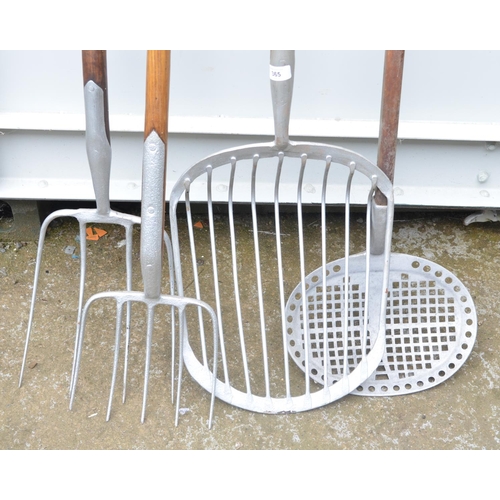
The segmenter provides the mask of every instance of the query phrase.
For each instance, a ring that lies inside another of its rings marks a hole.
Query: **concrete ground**
[[[170,398],[170,341],[161,324],[154,338],[146,422],[140,423],[143,382],[144,333],[145,329],[143,310],[134,311],[127,396],[124,405],[120,399],[121,384],[119,380],[110,420],[105,420],[111,369],[115,311],[108,303],[98,306],[93,314],[86,339],[80,379],[73,409],[68,410],[68,393],[75,334],[79,265],[76,223],[68,218],[50,228],[45,244],[37,304],[27,366],[22,386],[18,385],[32,291],[37,245],[34,241],[0,241],[0,449],[7,450],[306,450],[495,450],[500,448],[500,320],[499,316],[500,284],[497,273],[500,257],[500,224],[493,222],[464,225],[464,219],[470,212],[396,212],[393,237],[393,251],[427,258],[443,266],[458,277],[468,289],[477,309],[478,329],[476,342],[464,366],[451,378],[431,389],[410,395],[391,397],[362,397],[350,395],[325,407],[299,414],[262,415],[240,409],[216,400],[213,429],[207,429],[210,395],[185,373],[179,425],[174,427],[174,407]],[[124,289],[124,256],[123,235],[117,228],[103,227],[108,233],[97,241],[88,241],[87,294],[112,289]],[[134,265],[138,266],[139,249],[134,247]],[[67,247],[76,247],[73,255]]]

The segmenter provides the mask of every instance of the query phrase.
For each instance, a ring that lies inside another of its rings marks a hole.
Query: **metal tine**
[[[78,304],[77,319],[75,339],[75,348],[74,352],[76,352],[76,347],[80,331],[81,316],[83,304],[86,273],[86,263],[87,251],[85,241],[86,243],[86,223],[79,222],[80,255],[80,280]],[[75,367],[76,356],[74,354],[73,358],[72,373],[70,381],[70,391],[73,383],[73,375]],[[128,271],[128,262],[126,266],[126,271]]]
[[[212,257],[214,289],[216,305],[216,310],[218,321],[218,326],[221,348],[221,353],[223,360],[224,374],[226,378],[226,383],[229,383],[229,376],[226,359],[222,313],[220,292],[216,242],[215,231],[215,224],[213,211],[212,190],[212,168],[209,164],[206,169],[207,173],[207,199],[209,222],[210,245],[210,249]]]
[[[181,336],[179,343],[179,359],[178,368],[177,395],[176,400],[175,423],[176,428],[178,425],[180,410],[180,396],[182,384],[183,370],[184,342]],[[186,320],[184,311],[182,311],[179,316],[179,330],[181,334],[186,331]],[[211,406],[210,416],[210,420],[209,429],[211,426],[212,414],[213,406]],[[212,392],[212,399],[215,400],[215,385]],[[180,284],[181,292],[182,294],[182,281]],[[217,326],[213,327],[217,329]]]
[[[323,346],[324,380],[325,391],[328,386],[328,376],[330,372],[330,365],[331,361],[328,355],[328,351],[327,306],[327,268],[326,239],[326,193],[329,173],[332,159],[329,154],[326,158],[322,187],[321,202],[321,231],[322,277],[322,303],[323,315]]]
[[[143,400],[141,416],[141,420],[142,424],[145,420],[147,398],[148,394],[149,382],[149,373],[151,361],[151,354],[152,340],[154,324],[154,316],[156,304],[148,304],[147,308],[148,312],[147,324],[146,341],[146,359],[144,373],[144,381]]]
[[[189,179],[184,180],[186,215],[186,219],[191,257],[191,264],[193,271],[193,281],[195,288],[195,298],[201,302],[201,291],[199,279],[195,238],[193,227],[192,213],[190,199],[190,191],[191,183]],[[206,337],[202,311],[198,307],[198,323],[200,338],[203,364],[204,368],[208,366],[208,358],[206,348]],[[227,381],[229,380],[225,350],[222,335],[219,343],[219,329],[220,319],[218,315],[215,320],[217,328],[217,339],[214,339],[214,345],[215,353],[217,352],[216,345],[220,345],[221,349],[221,355],[225,379]],[[177,396],[177,407],[176,426],[178,422],[178,414],[179,410],[183,363],[183,342],[181,338],[179,346],[180,357],[179,358],[178,387]],[[180,319],[180,326],[179,331],[184,333],[187,329],[187,323],[184,313]],[[179,279],[179,294],[184,295],[182,279]],[[215,383],[216,377],[214,373],[212,397],[215,398]],[[175,223],[172,230],[177,231]],[[182,274],[179,268],[178,275]]]
[[[212,428],[215,399],[218,364],[219,335],[218,330],[218,319],[213,309],[206,303],[200,300],[183,297],[176,297],[171,299],[177,302],[177,306],[180,314],[180,332],[185,332],[186,319],[185,316],[185,310],[187,305],[193,305],[199,309],[205,309],[210,316],[213,327],[213,334],[214,356],[212,367],[212,377],[210,391],[211,395],[209,415],[208,428]],[[178,425],[180,410],[180,397],[182,385],[183,361],[183,353],[184,343],[181,338],[179,346],[178,379],[178,385],[175,416],[175,426]]]
[[[112,402],[116,381],[117,372],[118,366],[120,345],[121,329],[122,313],[123,307],[123,303],[117,301],[116,305],[117,307],[116,321],[115,340],[115,347],[113,367],[111,387],[106,416],[106,421],[109,421],[112,407]],[[131,303],[127,301],[127,307],[128,309]]]
[[[350,198],[352,182],[356,166],[355,162],[350,162],[349,167],[349,174],[346,187],[345,208],[345,262],[344,285],[344,314],[343,337],[343,373],[342,382],[347,384],[347,377],[349,373],[348,358],[348,326],[350,315],[350,309],[349,305],[350,299],[350,283],[349,270],[350,248]]]
[[[304,348],[305,354],[304,359],[305,363],[304,367],[305,379],[305,395],[310,396],[309,358],[310,350],[310,339],[308,315],[308,309],[306,289],[305,254],[303,228],[302,203],[302,190],[304,173],[307,161],[307,154],[301,154],[301,164],[297,188],[297,210],[298,224],[299,246],[299,252],[301,288],[302,308],[304,332]]]
[[[126,397],[128,367],[129,355],[130,333],[131,311],[131,304],[127,302],[126,311],[126,324],[125,329],[126,333],[125,348],[123,381],[122,396],[122,403],[125,403]],[[133,251],[132,244],[126,246],[126,260],[127,264],[126,273],[126,286],[127,290],[132,290],[132,263]],[[126,241],[132,242],[132,227],[126,227]],[[172,279],[173,274],[169,273]],[[120,329],[121,327],[121,320],[120,322]],[[74,373],[74,366],[73,371]]]
[[[228,198],[228,206],[230,237],[233,275],[235,298],[235,303],[237,318],[240,343],[246,390],[249,395],[251,394],[251,387],[248,362],[245,342],[245,338],[243,326],[242,310],[241,306],[238,273],[236,245],[236,236],[234,218],[233,196],[234,190],[234,181],[236,169],[236,157],[231,157],[231,167]]]
[[[176,341],[175,314],[176,308],[172,304],[171,309],[171,325],[172,323],[171,332],[172,345],[171,354],[171,402],[174,403],[175,389],[175,359]],[[174,273],[175,273],[173,259],[173,250],[169,240],[168,239],[169,245],[166,245],[170,280],[170,295],[175,296],[177,292],[175,284]],[[164,239],[168,237],[166,231],[164,233]],[[125,375],[127,372],[125,369]],[[124,389],[124,395],[125,393],[125,387]]]
[[[193,281],[195,288],[195,297],[199,300],[201,296],[198,268],[198,263],[193,225],[191,205],[190,202],[190,182],[186,179],[185,185],[186,220],[190,245],[190,249],[193,272]],[[207,363],[206,344],[204,324],[202,316],[202,311],[198,310],[198,319],[203,363],[206,367]]]
[[[268,358],[267,340],[265,318],[263,292],[261,269],[260,249],[259,245],[258,226],[258,222],[256,206],[256,183],[257,167],[259,160],[259,156],[257,153],[253,158],[251,185],[251,207],[253,234],[255,261],[259,312],[261,336],[261,340],[263,352],[263,363],[266,398],[270,398],[270,382]]]
[[[284,158],[283,151],[278,154],[278,162],[275,181],[274,201],[275,209],[276,246],[277,252],[278,278],[280,302],[282,327],[282,332],[284,364],[285,382],[286,397],[288,400],[291,396],[290,384],[289,363],[288,353],[286,348],[287,342],[286,308],[284,285],[283,260],[281,246],[281,227],[280,218],[279,191],[281,175]]]

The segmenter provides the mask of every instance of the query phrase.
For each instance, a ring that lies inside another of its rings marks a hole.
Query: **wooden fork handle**
[[[170,73],[170,51],[166,50],[149,50],[147,54],[146,102],[145,117],[145,140],[154,129],[164,143],[166,143],[168,127],[169,91]]]
[[[104,50],[82,50],[82,60],[84,87],[89,81],[93,81],[103,91],[104,99],[104,114],[105,128],[108,141],[110,143],[109,111],[108,102],[107,62],[107,52]]]

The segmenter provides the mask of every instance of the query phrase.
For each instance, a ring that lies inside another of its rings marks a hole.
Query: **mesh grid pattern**
[[[397,371],[399,379],[414,376],[417,371],[430,370],[448,354],[452,344],[456,343],[456,309],[455,298],[451,296],[446,296],[445,288],[437,286],[436,281],[413,280],[405,273],[401,273],[401,279],[392,282],[388,302],[386,321],[387,325],[386,336],[386,354],[385,365],[380,366],[384,369],[378,371],[376,378],[380,380],[387,378],[380,372]]]
[[[324,381],[324,338],[326,329],[327,345],[327,358],[329,362],[328,377],[330,383],[340,378],[344,372],[345,349],[344,336],[344,325],[345,285],[335,284],[326,287],[326,303],[323,294],[323,287],[319,286],[314,289],[314,293],[307,296],[308,310],[307,317],[308,321],[309,353],[315,367],[311,368],[311,373]],[[362,335],[363,331],[365,296],[359,284],[353,283],[349,285],[348,298],[347,349],[347,364],[349,373],[361,362],[363,351]],[[299,310],[300,328],[301,332],[305,332],[303,308],[301,304]],[[304,333],[302,333],[302,351],[305,351],[304,340]],[[366,352],[369,352],[369,337],[366,343]],[[305,368],[305,360],[302,358],[301,364]],[[326,304],[326,315],[323,309]],[[321,370],[316,367],[321,364]]]
[[[424,259],[402,254],[392,254],[388,298],[386,310],[386,346],[383,358],[375,372],[352,394],[363,395],[393,395],[417,392],[437,385],[453,375],[464,363],[472,351],[477,331],[476,311],[470,294],[458,278],[439,265]],[[328,361],[332,365],[327,375],[334,380],[340,378],[343,355],[342,336],[342,320],[344,305],[343,287],[335,284],[331,275],[327,280],[327,332],[329,344]],[[324,380],[323,319],[323,296],[321,286],[308,288],[310,352],[309,370],[311,378],[320,384]],[[354,284],[349,304],[350,317],[348,329],[349,367],[354,358],[362,353],[359,341],[361,336],[364,311],[364,298],[359,291],[363,286]],[[303,320],[301,315],[301,353],[294,352],[296,362],[305,370]],[[365,276],[356,276],[357,282],[362,283]],[[370,335],[367,339],[367,352],[370,344]],[[337,261],[341,267],[343,262]]]

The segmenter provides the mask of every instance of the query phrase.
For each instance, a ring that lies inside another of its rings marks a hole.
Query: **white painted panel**
[[[499,153],[491,143],[500,141],[500,51],[408,51],[406,55],[401,110],[400,136],[403,140],[398,149],[395,184],[397,204],[402,206],[499,207]],[[83,88],[80,51],[0,51],[0,199],[93,199],[84,144]],[[173,51],[170,111],[167,190],[183,171],[202,157],[225,148],[270,139],[273,133],[272,114],[268,75],[268,51]],[[383,51],[297,51],[295,82],[290,136],[347,146],[375,161],[382,78]],[[141,157],[145,84],[146,51],[108,51],[108,73],[113,155],[111,198],[117,200],[136,200],[140,199]]]

